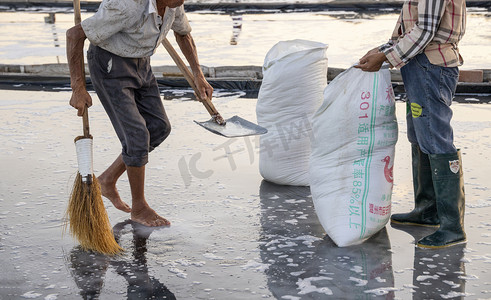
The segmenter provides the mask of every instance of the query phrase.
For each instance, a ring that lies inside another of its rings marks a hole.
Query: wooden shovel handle
[[[77,24],[81,23],[81,15],[80,0],[73,0],[74,16],[75,25],[79,25]]]
[[[88,106],[85,106],[84,111],[82,116],[83,124],[83,136],[89,138],[90,136],[90,130],[88,112]],[[77,25],[81,23],[81,13],[80,0],[73,0],[74,16],[74,21],[75,25]],[[85,81],[85,67],[83,54],[79,63],[81,68],[83,78],[84,78]]]
[[[172,45],[165,37],[162,43],[165,48],[172,58],[188,82],[195,92],[196,95],[203,104],[209,113],[216,122],[221,125],[225,124],[224,120],[214,106],[210,99],[204,99],[200,98],[199,92],[194,82],[194,77]]]

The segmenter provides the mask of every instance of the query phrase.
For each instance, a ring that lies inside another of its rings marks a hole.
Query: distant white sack
[[[311,121],[312,116],[323,100],[323,91],[327,84],[327,74],[328,64],[326,44],[303,40],[292,40],[277,43],[266,55],[263,66],[263,80],[258,96],[256,111],[258,124],[268,129],[268,133],[260,137],[260,150],[259,169],[263,178],[271,182],[284,185],[309,186],[308,170],[312,136]]]

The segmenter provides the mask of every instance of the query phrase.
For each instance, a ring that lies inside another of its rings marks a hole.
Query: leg
[[[132,72],[137,61],[130,59],[125,59],[112,54],[95,46],[91,45],[87,53],[88,63],[91,73],[91,78],[98,96],[111,121],[116,132],[121,142],[123,150],[123,155],[131,157],[137,157],[133,160],[139,161],[138,157],[145,156],[149,149],[145,144],[147,136],[143,133],[134,138],[131,133],[144,130],[144,122],[139,114],[135,104],[133,92],[138,86],[138,76]],[[126,170],[126,166],[122,155],[119,155],[109,168],[98,178],[101,185],[101,189],[102,195],[109,199],[117,209],[127,212],[131,211],[130,206],[122,201],[116,187],[116,183],[119,178]],[[108,64],[112,65],[112,61],[117,68],[112,68],[110,73],[108,70]],[[141,145],[145,146],[133,147],[134,144]],[[120,81],[120,75],[125,79]]]
[[[143,85],[139,89],[135,91],[136,97],[136,102],[139,112],[145,121],[146,127],[149,134],[149,151],[153,151],[158,146],[167,138],[171,131],[171,125],[163,105],[158,84],[153,73],[152,72],[150,66],[150,61],[148,61],[148,68],[142,72]]]
[[[131,212],[130,206],[121,199],[116,187],[117,181],[120,177],[126,170],[126,166],[123,161],[122,156],[123,155],[119,155],[112,165],[101,174],[98,178],[99,182],[101,186],[101,192],[103,196],[109,199],[116,208],[121,210],[125,212]]]
[[[420,123],[415,124],[415,119],[420,118],[424,118],[428,119],[426,102],[422,100],[427,97],[426,93],[420,93],[424,88],[427,81],[422,74],[426,74],[426,70],[419,64],[416,58],[401,69],[407,95],[407,108],[406,112],[407,134],[408,139],[411,144],[413,184],[414,196],[414,209],[408,213],[393,214],[390,221],[397,224],[425,226],[438,226],[439,224],[436,207],[436,201],[431,173],[431,169],[428,154],[421,151],[418,140],[418,135],[425,135],[420,133],[422,127]],[[426,110],[424,114],[415,108],[424,106]],[[421,138],[425,143],[426,139]]]
[[[152,209],[151,209],[146,201],[144,194],[145,166],[135,167],[127,166],[127,172],[131,190],[132,198],[132,202],[131,219],[136,222],[140,223],[144,225],[153,227],[158,226],[163,226],[170,225],[170,222],[164,218],[160,216]]]
[[[102,177],[106,180],[107,194],[113,199],[118,198],[115,183],[125,170],[127,171],[132,193],[133,202],[131,210],[133,220],[148,226],[154,226],[169,225],[168,221],[159,216],[148,205],[144,196],[144,179],[145,165],[148,161],[148,153],[165,139],[171,130],[162,105],[157,84],[151,70],[149,58],[135,59],[116,56],[100,48],[91,46],[87,55],[94,87],[105,109],[122,144],[122,153]],[[113,67],[107,68],[108,63]]]
[[[87,54],[88,62],[91,73],[91,78],[96,92],[107,114],[122,145],[122,159],[125,165],[141,166],[147,163],[148,158],[150,135],[146,126],[146,121],[142,116],[137,105],[138,97],[138,90],[141,86],[141,76],[138,72],[140,67],[141,59],[123,58],[110,53],[96,46],[91,45]]]
[[[430,163],[428,155],[421,152],[418,146],[412,143],[412,167],[413,177],[414,199],[415,204],[413,211],[406,213],[392,214],[391,219],[392,223],[408,225],[427,226],[433,227],[439,225],[439,221],[436,206],[436,201],[432,179]]]
[[[424,248],[442,248],[464,243],[466,240],[466,235],[464,231],[464,222],[465,200],[463,176],[462,164],[460,150],[456,153],[442,154],[434,154],[429,156],[433,173],[433,180],[435,188],[437,210],[440,221],[440,227],[436,232],[418,241],[417,246]]]
[[[148,147],[148,152],[152,151],[165,140],[170,133],[171,127],[161,100],[160,93],[157,82],[150,68],[150,59],[144,59],[146,68],[142,69],[140,73],[143,83],[135,92],[135,102],[138,110],[145,123],[149,138]],[[151,209],[146,201],[144,192],[145,170],[144,164],[127,164],[126,166],[132,194],[132,207],[131,220],[147,226],[169,226],[170,222],[156,213],[153,209]]]
[[[420,54],[401,70],[411,106],[412,123],[416,139],[423,154],[428,156],[437,214],[440,225],[439,229],[433,234],[422,239],[416,244],[421,247],[434,248],[446,247],[464,242],[466,238],[463,223],[464,210],[465,202],[461,156],[453,144],[453,131],[450,123],[452,116],[452,111],[450,107],[458,81],[458,69],[435,66],[430,63],[424,54]]]
[[[423,153],[428,154],[432,154],[455,153],[457,150],[453,143],[453,130],[450,123],[453,115],[452,109],[450,108],[457,84],[458,78],[458,69],[441,67],[433,65],[428,61],[425,54],[420,54],[414,58],[405,66],[401,70],[405,87],[410,105],[407,118],[408,126],[408,138],[411,143],[417,144]]]

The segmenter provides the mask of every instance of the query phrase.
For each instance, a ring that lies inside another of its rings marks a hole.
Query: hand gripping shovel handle
[[[175,50],[169,41],[165,37],[162,43],[165,48],[168,52],[188,82],[195,92],[196,96],[200,97],[199,91],[194,83],[193,75],[189,70],[179,55]],[[198,98],[203,104],[209,113],[216,123],[220,125],[225,125],[225,121],[220,114],[216,109],[210,99],[204,99]]]

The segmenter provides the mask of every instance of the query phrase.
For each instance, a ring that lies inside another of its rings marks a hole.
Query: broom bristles
[[[123,251],[116,241],[114,237],[107,213],[103,203],[100,186],[96,177],[92,175],[93,179],[91,184],[82,183],[82,177],[78,171],[69,201],[66,214],[65,223],[65,227],[69,222],[69,231],[78,241],[83,250],[90,250],[109,255],[115,255]]]

